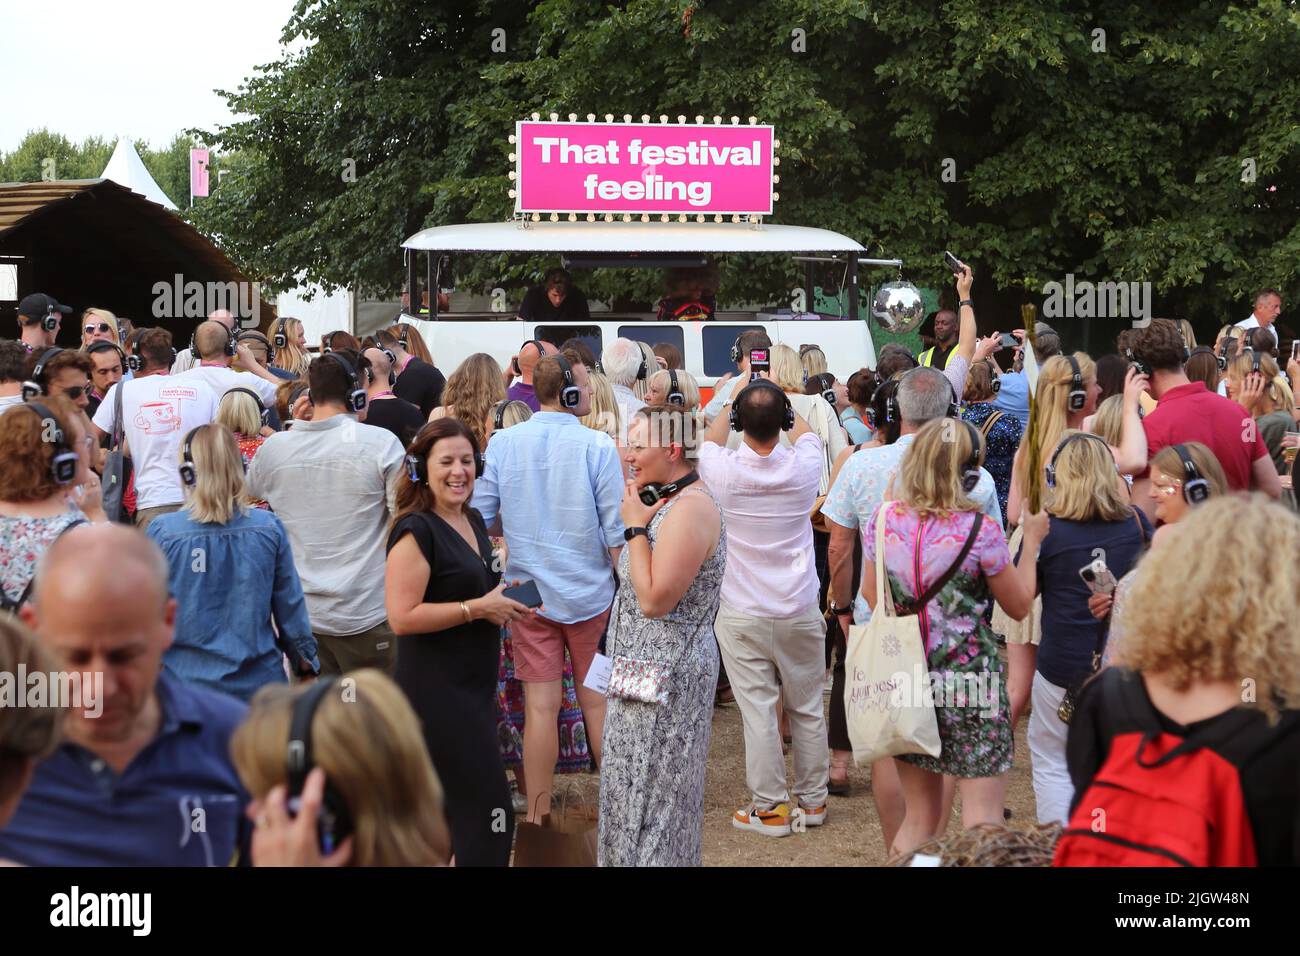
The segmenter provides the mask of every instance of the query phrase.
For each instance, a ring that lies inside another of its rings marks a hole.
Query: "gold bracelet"
[[[469,608],[466,602],[460,601],[459,605],[467,624],[472,622],[472,616]]]

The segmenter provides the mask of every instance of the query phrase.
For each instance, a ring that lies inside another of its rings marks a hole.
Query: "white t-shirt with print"
[[[252,390],[260,397],[264,408],[274,407],[276,399],[277,385],[250,373],[237,371],[227,366],[207,365],[197,365],[175,377],[180,381],[202,381],[216,394],[218,402],[227,391],[233,388],[240,387]]]
[[[201,380],[163,374],[155,374],[112,385],[92,420],[101,431],[111,434],[115,426],[116,388],[122,388],[122,407],[125,439],[132,462],[139,510],[181,503],[184,499],[178,457],[182,440],[192,429],[211,422],[215,416],[219,396]]]

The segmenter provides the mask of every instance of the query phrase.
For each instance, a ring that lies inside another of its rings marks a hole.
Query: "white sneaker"
[[[737,810],[732,819],[733,826],[739,829],[751,831],[772,837],[783,837],[791,834],[790,811],[788,804],[783,803],[769,810],[759,810],[752,804]]]

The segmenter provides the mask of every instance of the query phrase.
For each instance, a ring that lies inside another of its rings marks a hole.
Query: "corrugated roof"
[[[102,180],[86,180],[47,181],[28,183],[0,183],[0,237],[27,217],[53,202],[67,199],[104,181]]]

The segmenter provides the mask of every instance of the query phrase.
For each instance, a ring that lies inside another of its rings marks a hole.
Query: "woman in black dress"
[[[533,611],[501,594],[505,586],[481,516],[470,506],[479,451],[472,432],[459,419],[443,418],[424,426],[410,445],[397,496],[397,514],[388,543],[386,602],[390,624],[399,638],[395,677],[420,718],[429,753],[446,793],[446,805],[456,866],[508,865],[514,826],[511,798],[497,740],[496,693],[501,626]]]

